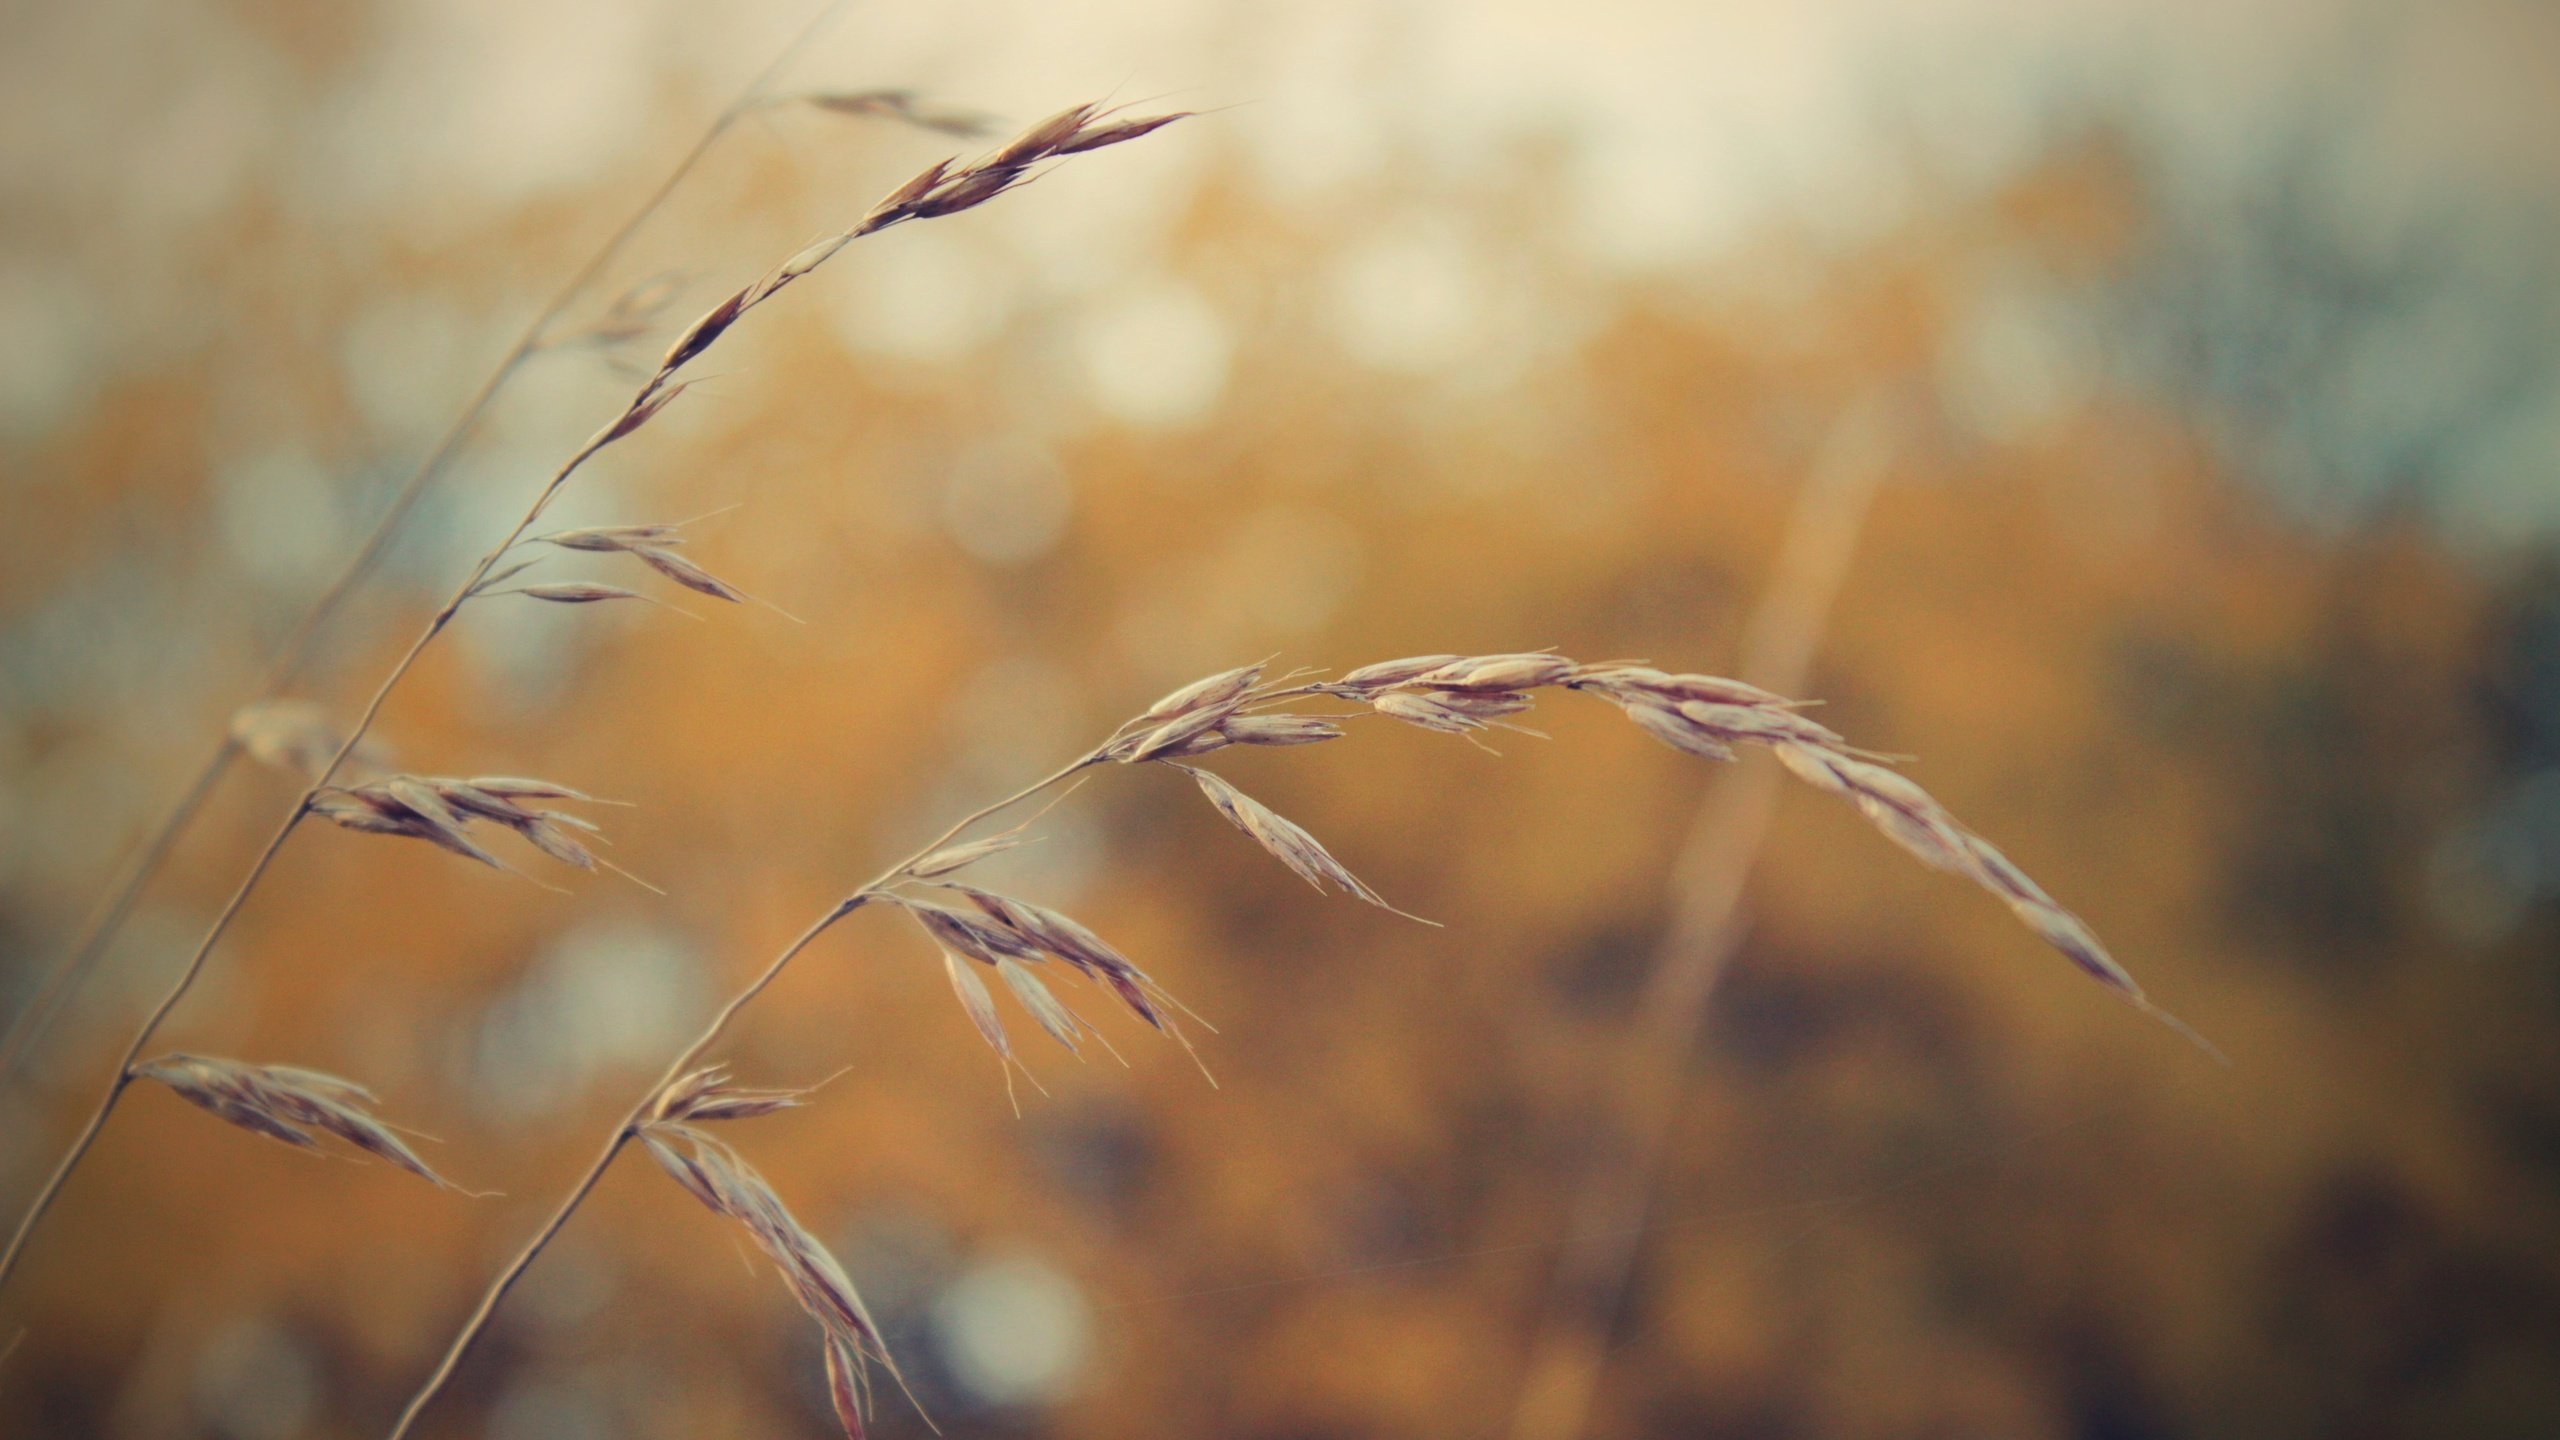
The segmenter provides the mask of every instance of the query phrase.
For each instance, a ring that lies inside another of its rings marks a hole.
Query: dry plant
[[[656,187],[575,270],[530,320],[431,450],[402,482],[351,558],[298,619],[271,659],[251,701],[238,708],[226,732],[110,885],[74,941],[53,963],[0,1035],[0,1084],[16,1074],[53,1020],[95,966],[139,899],[235,760],[244,756],[307,780],[329,762],[340,737],[315,705],[282,697],[303,677],[319,654],[318,640],[345,602],[372,572],[395,534],[468,443],[493,405],[528,364],[548,352],[625,345],[654,329],[676,288],[661,276],[617,294],[601,316],[571,328],[563,322],[723,137],[746,117],[796,98],[840,113],[885,118],[949,133],[959,114],[903,92],[876,92],[870,104],[829,103],[829,97],[778,97],[768,94],[775,80],[844,8],[844,0],[831,1],[718,113]],[[360,749],[352,759],[366,763],[374,757]]]
[[[936,162],[879,201],[851,227],[807,245],[717,304],[681,331],[626,405],[543,482],[530,505],[426,622],[273,833],[158,1003],[137,1029],[94,1111],[32,1200],[0,1259],[0,1283],[15,1270],[30,1236],[135,1080],[147,1077],[141,1054],[197,980],[209,956],[292,835],[313,816],[347,828],[421,840],[493,865],[504,865],[475,838],[474,825],[493,822],[561,862],[592,869],[597,859],[571,834],[585,822],[529,802],[585,798],[566,786],[518,779],[449,780],[399,775],[349,788],[332,783],[418,660],[470,602],[517,596],[544,603],[579,604],[644,597],[624,587],[587,581],[510,583],[557,552],[627,554],[687,590],[734,602],[745,596],[667,549],[674,526],[643,526],[530,535],[556,496],[596,455],[637,432],[676,401],[690,385],[680,374],[743,319],[859,239],[904,223],[964,213],[1023,183],[1051,162],[1136,139],[1182,117],[1175,113],[1133,118],[1095,105],[1080,105],[1043,120],[984,158]],[[217,1114],[273,1136],[270,1113],[238,1097],[252,1090],[235,1087]],[[234,1077],[270,1073],[230,1062],[205,1062]],[[209,1073],[180,1067],[148,1078]],[[519,550],[538,545],[540,553],[518,560]]]
[[[962,819],[829,907],[723,1005],[624,1114],[580,1178],[486,1289],[390,1432],[400,1440],[434,1401],[510,1292],[634,1141],[713,1215],[742,1227],[819,1328],[830,1394],[848,1437],[864,1434],[874,1363],[899,1376],[881,1333],[842,1267],[716,1127],[805,1104],[805,1091],[744,1088],[706,1058],[740,1016],[820,935],[872,904],[900,910],[930,941],[969,1020],[1010,1076],[1030,1070],[1015,1050],[989,976],[1038,1029],[1072,1052],[1103,1032],[1067,999],[1079,982],[1182,1044],[1178,1003],[1137,965],[1071,916],[952,877],[1021,841],[1025,827],[976,836],[985,823],[1100,766],[1159,767],[1183,773],[1225,820],[1314,888],[1396,910],[1308,831],[1197,762],[1231,746],[1296,747],[1343,739],[1348,719],[1373,715],[1480,744],[1489,730],[1516,730],[1545,690],[1601,698],[1654,738],[1692,755],[1731,761],[1741,746],[1767,747],[1789,774],[1850,804],[1920,861],[1976,882],[2087,974],[2192,1039],[2193,1033],[2154,1006],[2088,927],[1903,774],[1807,715],[1805,704],[1744,682],[1620,661],[1584,664],[1550,653],[1408,656],[1325,679],[1248,664],[1170,693],[1061,768]],[[471,602],[516,598],[554,606],[663,600],[608,580],[527,578],[544,560],[567,555],[626,561],[691,594],[733,604],[754,598],[682,554],[682,521],[534,532],[554,498],[598,453],[639,431],[686,392],[684,372],[746,316],[865,235],[982,206],[1063,158],[1139,138],[1182,117],[1073,106],[981,158],[930,165],[842,231],[809,244],[684,327],[620,411],[543,482],[527,509],[429,619],[343,732],[312,706],[277,698],[309,661],[316,635],[515,370],[546,347],[624,344],[647,332],[672,290],[658,283],[632,290],[584,330],[557,333],[557,320],[717,137],[743,115],[777,102],[892,119],[951,134],[976,134],[983,121],[894,90],[765,98],[770,70],[719,118],[660,190],[544,310],[287,643],[256,704],[238,713],[217,752],[0,1049],[1,1074],[87,968],[230,761],[242,754],[293,771],[308,782],[123,1053],[110,1083],[0,1254],[0,1284],[13,1273],[33,1235],[134,1081],[151,1080],[238,1127],[305,1149],[327,1136],[448,1189],[355,1082],[299,1068],[179,1053],[141,1058],[284,847],[305,820],[429,844],[500,869],[515,868],[489,843],[503,834],[572,869],[612,868],[591,847],[595,824],[561,807],[593,798],[549,780],[392,774],[340,784],[349,765],[366,762],[373,724],[422,654]]]
[[[340,1077],[296,1067],[252,1064],[175,1052],[134,1066],[136,1076],[161,1082],[181,1097],[240,1127],[303,1148],[318,1148],[311,1129],[334,1136],[441,1188],[458,1189],[427,1165],[389,1126],[363,1108],[379,1102],[369,1089]]]
[[[1008,1070],[1022,1068],[985,977],[992,972],[1036,1026],[1071,1052],[1098,1030],[1042,977],[1088,982],[1150,1026],[1180,1039],[1171,998],[1132,962],[1075,920],[1046,907],[947,878],[1019,842],[1032,821],[971,840],[982,823],[1103,765],[1164,767],[1187,775],[1221,816],[1313,887],[1394,909],[1300,826],[1193,761],[1233,746],[1300,746],[1343,738],[1347,719],[1372,714],[1475,741],[1488,728],[1514,729],[1542,690],[1569,690],[1611,702],[1650,735],[1688,753],[1729,761],[1742,745],[1769,747],[1796,777],[1851,804],[1921,861],[1971,878],[2010,906],[2031,929],[2129,1002],[2187,1032],[2154,1006],[2090,930],[1924,791],[1804,714],[1804,704],[1739,681],[1618,662],[1588,665],[1540,652],[1474,656],[1437,654],[1377,663],[1326,681],[1299,673],[1266,680],[1264,663],[1224,671],[1174,691],[1060,769],[967,816],[831,906],[725,1004],[631,1107],[567,1195],[491,1283],[390,1433],[400,1440],[440,1392],[504,1300],[629,1144],[637,1140],[678,1183],[715,1214],[743,1225],[819,1325],[836,1411],[850,1440],[863,1436],[870,1363],[896,1370],[876,1327],[838,1264],[733,1148],[699,1128],[706,1121],[748,1118],[801,1103],[802,1092],[736,1090],[725,1068],[701,1065],[735,1020],[815,940],[856,911],[877,903],[905,912],[932,943],[971,1023]]]

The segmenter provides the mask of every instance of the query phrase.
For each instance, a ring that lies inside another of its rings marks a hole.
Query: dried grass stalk
[[[674,296],[674,286],[662,280],[645,282],[616,298],[603,321],[576,328],[563,323],[647,223],[735,125],[769,103],[766,92],[787,66],[832,20],[842,5],[839,0],[820,10],[715,116],[650,194],[613,229],[531,318],[435,445],[400,485],[348,561],[304,612],[273,656],[255,693],[272,701],[293,686],[317,651],[317,641],[343,604],[359,588],[432,485],[446,473],[496,401],[529,362],[545,352],[588,343],[616,343],[654,325],[657,312]],[[76,942],[65,951],[0,1037],[0,1081],[12,1076],[72,992],[81,984],[237,755],[255,752],[246,735],[217,746],[99,903]],[[0,1281],[13,1269],[21,1238],[15,1236],[0,1254]],[[350,758],[371,767],[383,764],[360,742]],[[317,775],[303,759],[294,768],[307,779]]]
[[[1889,838],[1928,865],[1969,878],[1996,896],[2032,931],[2089,975],[2212,1054],[2220,1053],[2177,1018],[2158,1008],[2085,923],[2062,907],[2000,851],[1962,825],[1919,785],[1802,712],[1806,704],[1724,676],[1668,673],[1638,662],[1581,663],[1544,651],[1481,655],[1419,655],[1362,666],[1332,681],[1262,683],[1263,665],[1238,667],[1179,689],[1121,729],[1096,754],[1123,764],[1164,763],[1191,775],[1220,814],[1320,891],[1329,887],[1383,907],[1385,902],[1303,829],[1217,775],[1180,761],[1233,743],[1296,744],[1337,737],[1341,728],[1326,716],[1262,712],[1316,696],[1345,701],[1423,730],[1469,738],[1488,728],[1522,729],[1509,720],[1533,708],[1536,691],[1559,688],[1605,698],[1651,736],[1686,753],[1726,762],[1745,745],[1769,748],[1796,777],[1853,805]]]
[[[966,817],[830,908],[719,1012],[627,1118],[553,1216],[495,1282],[393,1434],[399,1438],[436,1393],[513,1282],[531,1264],[630,1140],[641,1140],[666,1171],[706,1206],[747,1226],[825,1332],[829,1388],[849,1434],[859,1435],[867,1399],[864,1365],[888,1356],[840,1272],[733,1151],[684,1122],[784,1108],[797,1093],[731,1091],[722,1070],[693,1068],[736,1018],[817,937],[870,902],[901,908],[929,938],[972,1025],[1010,1069],[1019,1066],[982,970],[993,970],[1036,1024],[1071,1052],[1097,1030],[1055,995],[1037,972],[1051,961],[1107,989],[1146,1024],[1175,1035],[1168,996],[1122,955],[1072,918],[1024,900],[943,878],[1019,841],[1028,823],[976,840],[963,839],[978,824],[1101,765],[1164,764],[1188,774],[1222,815],[1313,886],[1385,904],[1308,833],[1218,776],[1177,758],[1225,743],[1301,744],[1342,734],[1331,718],[1285,711],[1293,703],[1333,699],[1435,731],[1465,734],[1527,710],[1538,689],[1580,690],[1614,702],[1651,733],[1688,751],[1727,759],[1739,743],[1771,746],[1795,772],[1851,801],[1922,858],[1971,876],[2000,894],[2032,926],[2119,993],[2149,1005],[2088,932],[1988,845],[1963,830],[1915,785],[1845,746],[1836,734],[1800,715],[1797,703],[1728,679],[1666,673],[1626,662],[1586,666],[1546,652],[1419,656],[1359,668],[1334,681],[1264,680],[1263,664],[1230,669],[1172,692],[1061,769]],[[1056,145],[1054,121],[1007,151],[1031,154]],[[916,888],[965,898],[967,910],[922,897]]]
[[[799,952],[838,921],[882,894],[881,887],[913,881],[916,868],[949,874],[995,847],[952,853],[965,831],[990,815],[1074,775],[1100,757],[1088,757],[967,818],[829,910],[724,1008],[627,1116],[573,1190],[494,1282],[390,1433],[400,1440],[440,1391],[510,1288],[561,1229],[629,1141],[643,1138],[665,1166],[714,1209],[741,1219],[756,1232],[829,1330],[830,1383],[848,1431],[859,1434],[863,1361],[887,1358],[865,1316],[836,1314],[830,1287],[804,1282],[833,1270],[833,1262],[799,1244],[806,1234],[777,1223],[787,1212],[758,1198],[769,1195],[739,1161],[725,1180],[718,1166],[735,1158],[679,1121],[656,1118],[655,1108],[719,1038],[738,1012],[763,992]],[[804,247],[769,273],[715,305],[681,333],[622,414],[597,432],[547,483],[524,518],[480,564],[383,687],[365,717],[368,723],[390,688],[463,603],[483,592],[510,553],[523,542],[561,486],[592,456],[646,424],[684,389],[676,374],[755,308],[816,269],[852,240],[907,221],[961,213],[1018,186],[1046,162],[1129,141],[1182,117],[1175,115],[1129,120],[1094,106],[1079,106],[1041,123],[988,157],[969,163],[938,162],[889,193],[851,229]],[[558,548],[609,551],[638,545],[665,551],[665,532],[640,537],[587,531]],[[1163,1023],[1131,966],[1106,980],[1133,1008]],[[181,994],[246,892],[245,885],[221,917],[178,987]],[[92,1136],[113,1102],[112,1094],[90,1125]],[[280,832],[267,851],[269,859],[285,837]],[[683,581],[662,562],[653,568]]]
[[[611,869],[645,885],[587,847],[572,830],[597,837],[597,826],[579,816],[523,803],[532,800],[565,800],[601,803],[566,786],[515,777],[486,777],[470,780],[402,774],[360,786],[328,789],[310,801],[310,812],[344,829],[422,840],[500,870],[520,874],[474,839],[473,826],[483,821],[510,831],[555,861],[582,870]]]

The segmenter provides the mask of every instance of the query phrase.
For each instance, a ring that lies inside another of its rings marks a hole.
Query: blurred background
[[[900,88],[1013,125],[1097,97],[1211,112],[970,213],[868,239],[724,340],[693,393],[577,482],[563,523],[704,520],[688,554],[809,623],[748,606],[475,608],[394,698],[377,735],[412,770],[543,775],[613,798],[614,858],[670,893],[581,876],[558,894],[420,846],[311,828],[291,842],[166,1044],[360,1077],[482,1201],[259,1141],[151,1089],[130,1097],[0,1307],[0,1433],[242,1440],[379,1435],[482,1286],[705,1012],[839,893],[962,812],[1052,767],[1176,682],[1259,657],[1338,668],[1417,651],[1534,649],[1727,673],[1806,658],[1829,724],[1886,751],[2092,923],[2158,997],[2231,1054],[2223,1069],[2081,979],[1973,888],[1927,871],[1759,757],[1711,768],[1568,696],[1496,755],[1402,728],[1219,764],[1437,930],[1306,890],[1167,774],[1100,774],[986,878],[1092,924],[1216,1025],[1201,1058],[1106,1017],[1129,1068],[1032,1048],[1019,1112],[913,928],[864,915],[809,953],[724,1047],[749,1084],[830,1083],[810,1108],[728,1131],[865,1288],[926,1405],[953,1437],[2506,1437],[2560,1429],[2560,97],[2560,16],[2526,0],[2238,5],[1152,0],[1073,6],[855,3],[775,90]],[[307,606],[521,327],[811,13],[800,2],[109,0],[5,6],[0,82],[0,1006],[16,1014]],[[811,1327],[727,1228],[632,1156],[510,1301],[426,1430],[507,1440],[832,1433]],[[967,141],[787,103],[731,128],[573,314],[664,274],[681,299],[632,345],[563,347],[526,369],[337,624],[303,694],[347,715],[539,478],[616,408],[677,323]],[[20,1203],[299,782],[239,769],[0,1105],[0,1189]],[[553,571],[637,585],[607,557]],[[925,1433],[894,1398],[876,1432]]]

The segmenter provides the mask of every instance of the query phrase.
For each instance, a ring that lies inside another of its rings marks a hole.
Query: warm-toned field
[[[2550,187],[2445,169],[2403,227],[2328,202],[2380,159],[2232,143],[2240,202],[2210,210],[2144,89],[2056,106],[1989,148],[1938,108],[1866,156],[1877,199],[1771,201],[1702,231],[1676,224],[1688,130],[1633,148],[1553,95],[1452,115],[1519,18],[1391,24],[1184,8],[1154,49],[987,6],[845,19],[726,129],[547,333],[318,639],[292,694],[372,733],[263,874],[148,1048],[311,1068],[368,1085],[422,1163],[476,1196],[228,1127],[177,1092],[286,1117],[315,1103],[164,1065],[127,1089],[0,1290],[0,1436],[272,1439],[386,1434],[486,1289],[626,1120],[703,1120],[631,1143],[533,1262],[413,1433],[511,1440],[831,1434],[824,1265],[778,1285],[764,1255],[831,1251],[904,1382],[949,1436],[2024,1438],[2524,1437],[2560,1423],[2560,581],[2535,500],[2560,342],[2547,297]],[[658,183],[802,14],[275,6],[178,6],[146,37],[99,17],[21,16],[25,105],[72,154],[10,141],[1,261],[0,626],[0,1018],[21,1015],[306,613],[527,321]],[[306,782],[241,756],[0,1096],[0,1199],[13,1226]],[[633,1102],[794,937],[939,831],[1121,735],[1013,848],[945,875],[1071,914],[1153,979],[1118,996],[1029,956],[1109,1042],[1052,1045],[987,941],[896,912],[969,897],[916,885],[843,915],[690,1057],[806,1101],[747,1119]],[[1347,733],[1114,727],[1205,674],[1542,651],[1753,680],[1825,704],[1716,711],[1736,764],[1683,753],[1597,670],[1413,682],[1531,736],[1353,692],[1292,697]],[[547,547],[404,661],[430,618],[590,436],[636,414],[523,533],[693,522]],[[538,776],[623,805],[565,803],[606,837],[509,822],[381,777]],[[2228,1065],[2113,994],[2069,914]],[[1387,88],[1405,67],[1424,98],[1323,112],[1300,75]],[[1864,780],[1853,746],[1887,754],[1966,828]],[[985,976],[1019,1067],[996,1058],[952,987]],[[1574,31],[1605,57],[1655,34],[1641,5]],[[1005,160],[1023,125],[1109,92],[1097,113]],[[876,1365],[873,1434],[925,1433]],[[760,1229],[737,1163],[804,1227]],[[1789,715],[1847,737],[1770,757]],[[672,1184],[686,1154],[736,1183]],[[898,84],[920,100],[809,105]],[[1973,833],[2051,893],[2026,896]]]

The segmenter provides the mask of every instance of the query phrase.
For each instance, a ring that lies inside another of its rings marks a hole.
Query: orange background
[[[363,1079],[481,1201],[291,1153],[145,1088],[120,1112],[6,1298],[0,1431],[15,1436],[378,1434],[471,1298],[718,998],[844,891],[950,819],[1087,746],[1149,699],[1237,662],[1345,667],[1433,650],[1644,656],[1669,668],[1725,671],[1802,486],[1844,416],[1880,415],[1888,461],[1809,690],[1852,741],[1920,758],[1909,768],[2105,936],[2165,1004],[2231,1053],[2218,1068],[2074,974],[1966,885],[1919,869],[1836,804],[1786,791],[1745,894],[1748,927],[1681,1075],[1588,1434],[1737,1436],[2512,1436],[2560,1418],[2554,891],[2532,869],[2560,724],[2533,475],[2482,499],[2417,461],[2405,492],[2308,490],[2228,441],[2252,417],[2303,414],[2311,381],[2260,356],[2214,406],[2052,337],[2104,347],[2224,315],[2179,268],[2234,222],[2181,209],[2178,164],[2133,96],[2056,108],[1995,164],[1941,115],[1871,157],[1893,198],[1843,221],[1811,200],[1636,263],[1593,244],[1571,122],[1543,111],[1453,160],[1437,131],[1389,127],[1312,183],[1271,148],[1290,95],[1183,90],[1172,103],[1253,102],[1078,160],[983,212],[882,236],[758,313],[701,366],[707,382],[578,481],[565,523],[703,513],[687,554],[806,620],[676,596],[704,624],[650,609],[470,608],[397,696],[377,731],[404,767],[540,775],[635,805],[589,812],[664,897],[521,858],[565,894],[416,845],[311,828],[299,834],[166,1038]],[[983,877],[1070,911],[1214,1023],[1212,1089],[1176,1048],[1106,1017],[1129,1068],[1046,1050],[1015,1023],[1045,1091],[1012,1108],[929,948],[885,915],[822,940],[721,1052],[751,1085],[841,1075],[807,1109],[727,1131],[828,1238],[950,1434],[1477,1437],[1510,1434],[1591,1156],[1622,1139],[1644,967],[1670,912],[1671,856],[1720,772],[1562,696],[1490,757],[1445,737],[1361,723],[1325,746],[1220,759],[1426,927],[1318,897],[1218,820],[1179,776],[1100,773]],[[573,14],[482,12],[493,84],[539,59],[572,102],[606,82],[646,101],[566,176],[367,165],[346,97],[427,80],[377,74],[404,8],[208,5],[185,34],[223,37],[185,59],[134,51],[116,83],[35,101],[176,115],[69,132],[96,178],[16,163],[23,336],[91,333],[92,358],[17,370],[0,621],[10,636],[0,914],[13,988],[66,944],[130,840],[181,781],[259,661],[546,287],[572,268],[795,17],[686,11],[582,49]],[[427,1428],[439,1436],[828,1433],[803,1318],[743,1245],[631,1155],[504,1311]],[[733,132],[615,271],[611,289],[673,267],[695,309],[847,221],[951,142],[779,107]],[[540,361],[335,636],[311,691],[348,710],[548,465],[611,412],[629,379],[585,352]],[[8,1106],[0,1175],[30,1191],[102,1069],[293,793],[292,780],[245,770],[229,785]],[[856,16],[792,72],[801,84],[922,84],[1016,121],[1086,96],[1084,54],[981,63],[921,17]],[[2285,335],[2355,337],[2354,287],[2324,290],[2315,261],[2390,274],[2398,252],[2318,205],[2256,283],[2297,282],[2346,318],[2269,308]],[[188,167],[177,136],[225,131],[213,101],[149,66],[284,86],[210,197],[134,198]],[[2529,177],[2448,190],[2443,228],[2548,213]],[[2471,310],[2514,332],[2481,336],[2542,366],[2554,332],[2538,309]],[[28,45],[111,71],[78,21],[27,19]],[[1137,54],[1094,90],[1183,84],[1185,50]],[[1175,28],[1220,71],[1253,26]],[[636,566],[569,556],[544,572],[642,586]],[[2411,421],[2488,433],[2459,387]]]

